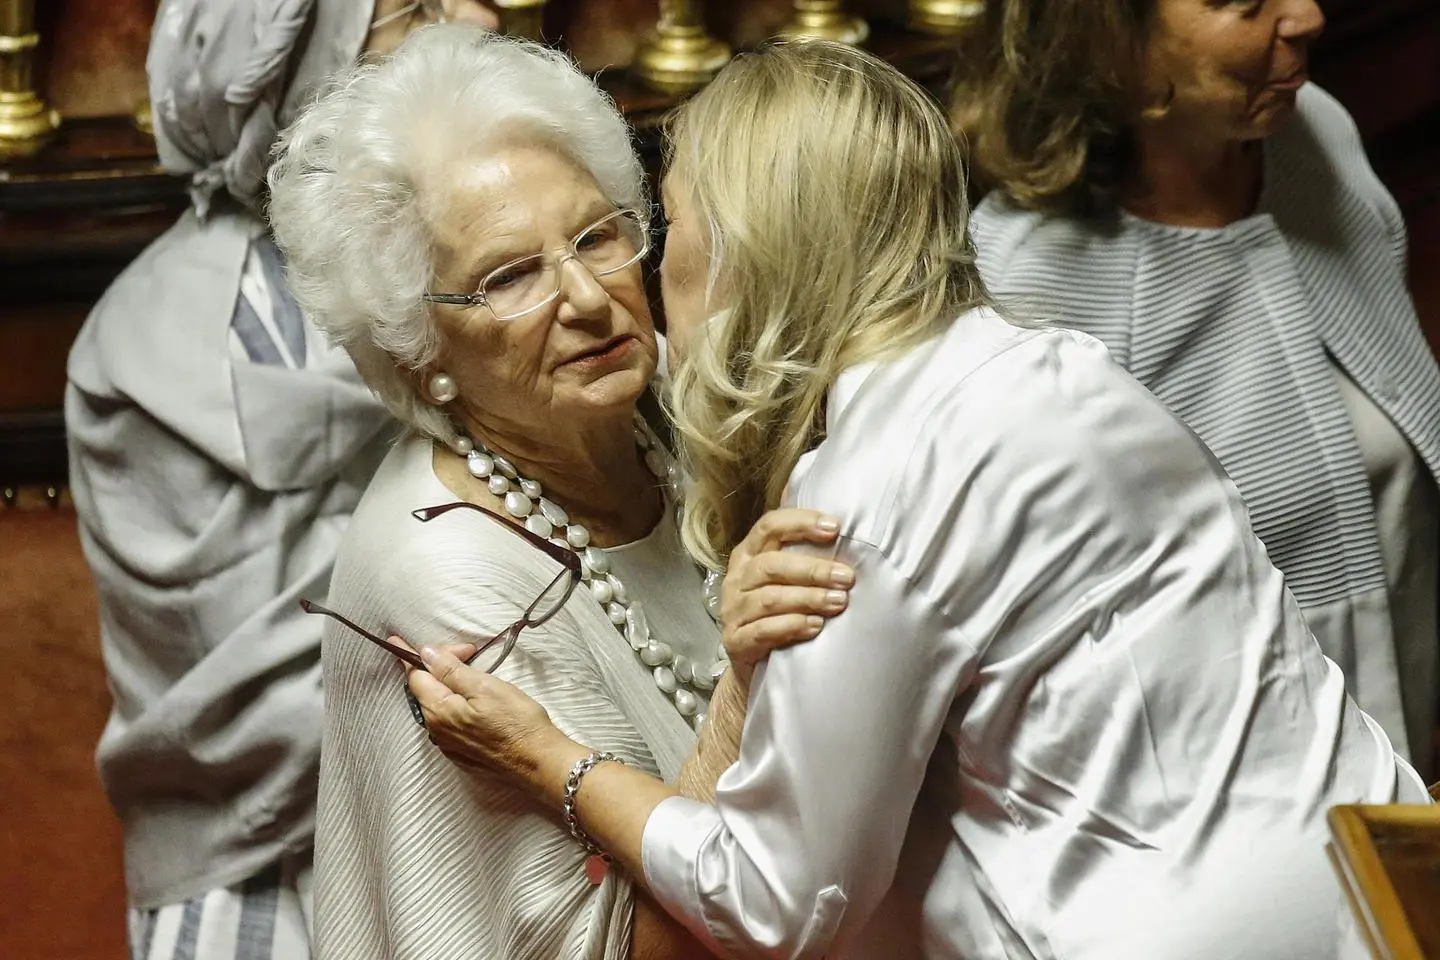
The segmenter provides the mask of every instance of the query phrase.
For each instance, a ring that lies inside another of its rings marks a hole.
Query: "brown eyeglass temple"
[[[418,655],[382,639],[375,634],[361,627],[339,613],[303,597],[299,602],[304,612],[330,617],[364,638],[379,646],[392,655],[419,669],[429,670]],[[477,645],[476,651],[466,663],[473,663],[480,655],[502,639],[513,645],[513,638],[509,636],[514,630],[514,626]]]
[[[395,645],[356,624],[344,616],[311,600],[302,598],[299,602],[306,613],[323,615],[331,618],[405,662],[421,670],[427,669],[423,661],[416,653]]]
[[[473,510],[496,522],[527,541],[564,566],[573,580],[565,596],[566,601],[580,577],[582,569],[578,555],[507,521],[503,518],[478,505],[462,501],[458,501],[411,511],[412,515],[423,523],[456,509]],[[393,644],[360,626],[341,614],[311,600],[302,598],[299,603],[306,613],[322,615],[333,619],[406,663],[423,670],[427,667],[417,654]],[[499,663],[506,658],[521,630],[526,626],[534,626],[544,621],[531,620],[535,607],[559,578],[558,576],[525,613],[521,619],[501,633],[478,645],[476,654],[470,659],[471,663],[497,642],[504,640],[507,648]]]
[[[476,504],[463,501],[457,501],[411,511],[414,517],[423,522],[427,522],[453,510],[460,509],[474,510],[523,538],[571,571],[578,573],[581,569],[580,557],[575,553],[510,522],[489,510]]]

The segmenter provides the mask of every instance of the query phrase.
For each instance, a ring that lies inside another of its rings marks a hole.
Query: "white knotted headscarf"
[[[205,218],[215,194],[222,189],[251,210],[258,209],[270,152],[279,131],[291,120],[322,79],[360,56],[374,8],[373,0],[161,0],[147,61],[156,139],[162,165],[171,172],[191,174],[191,197],[198,215]]]

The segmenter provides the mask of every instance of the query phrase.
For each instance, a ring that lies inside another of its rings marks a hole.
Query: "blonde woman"
[[[752,521],[782,498],[844,518],[835,554],[857,568],[849,607],[813,642],[775,653],[754,672],[738,762],[720,778],[713,803],[697,802],[562,735],[522,693],[431,648],[410,682],[439,746],[454,759],[502,772],[553,806],[582,840],[607,853],[712,950],[730,956],[999,958],[1258,957],[1314,960],[1339,955],[1343,903],[1324,856],[1324,812],[1334,802],[1424,801],[1424,788],[1378,727],[1347,698],[1340,670],[1323,655],[1249,525],[1239,495],[1204,446],[1084,334],[1010,324],[987,305],[967,236],[963,160],[936,105],[892,68],[854,49],[817,43],[771,47],[733,64],[676,119],[664,202],[670,221],[662,278],[678,367],[674,404],[692,475],[683,533],[692,553],[743,581],[766,562],[733,550]]]

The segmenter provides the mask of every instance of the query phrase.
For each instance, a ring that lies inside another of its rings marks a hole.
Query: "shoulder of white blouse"
[[[925,536],[915,514],[940,518],[960,508],[962,502],[1001,502],[1007,480],[1036,464],[1075,461],[1077,470],[1089,462],[1087,426],[1069,407],[1067,380],[1084,379],[1087,390],[1105,389],[1108,381],[1116,387],[1116,402],[1131,402],[1121,384],[1129,382],[1100,342],[1084,334],[1056,328],[1004,329],[992,313],[973,332],[955,330],[930,352],[877,368],[843,413],[840,430],[828,438],[795,490],[799,504],[845,516],[847,535],[887,552],[897,547],[895,536]]]
[[[453,597],[519,603],[522,610],[553,578],[560,566],[496,520],[468,510],[455,510],[424,522],[413,515],[413,510],[458,500],[421,471],[430,469],[423,449],[395,450],[373,479],[361,504],[352,516],[342,551],[342,567],[370,578],[381,588],[441,602]]]

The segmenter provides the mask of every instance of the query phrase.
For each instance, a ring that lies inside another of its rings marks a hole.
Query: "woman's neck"
[[[1263,179],[1263,152],[1260,141],[1212,140],[1186,135],[1168,122],[1146,124],[1136,131],[1137,162],[1134,173],[1122,192],[1121,203],[1126,210],[1146,220],[1174,226],[1220,228],[1250,216],[1258,206]]]
[[[465,418],[473,439],[510,461],[521,477],[540,483],[545,497],[563,508],[573,521],[587,527],[595,544],[606,547],[639,539],[653,530],[665,505],[660,483],[647,468],[636,442],[631,413],[564,426],[553,424],[537,430],[499,422],[481,423]]]

